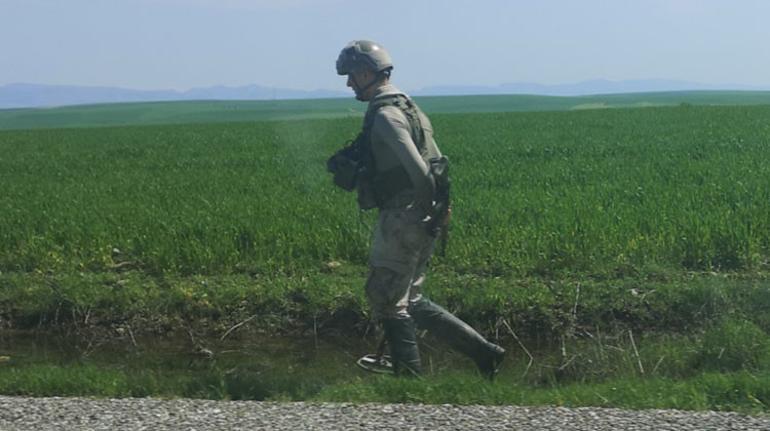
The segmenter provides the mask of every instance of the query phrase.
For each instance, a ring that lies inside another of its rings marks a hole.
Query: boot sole
[[[394,374],[394,370],[392,362],[389,355],[383,355],[367,354],[356,361],[356,365],[369,372],[380,374]]]

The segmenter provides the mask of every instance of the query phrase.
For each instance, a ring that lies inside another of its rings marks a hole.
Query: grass
[[[770,246],[767,143],[770,130],[765,122],[770,108],[760,107],[686,107],[580,112],[437,115],[434,121],[442,147],[452,161],[455,208],[449,252],[435,263],[458,273],[485,276],[560,277],[559,273],[636,273],[652,266],[675,271],[764,271]],[[130,267],[150,273],[194,274],[299,274],[334,261],[365,265],[372,215],[359,216],[353,197],[333,188],[324,168],[325,158],[355,133],[359,119],[305,121],[0,132],[0,172],[7,191],[0,196],[0,271],[104,272]]]
[[[312,399],[320,401],[404,403],[452,404],[461,405],[513,405],[581,407],[605,407],[639,409],[725,410],[753,413],[767,412],[770,395],[767,389],[770,378],[767,374],[757,375],[745,372],[731,375],[709,373],[688,379],[670,379],[662,378],[642,379],[638,378],[616,379],[599,383],[581,383],[535,388],[526,385],[492,384],[461,377],[449,377],[416,383],[384,378],[371,382],[356,382],[343,386],[326,389]]]
[[[429,364],[426,377],[418,380],[371,375],[352,367],[341,352],[313,354],[311,349],[299,356],[274,347],[228,359],[229,350],[215,350],[215,360],[199,360],[177,353],[173,361],[159,356],[157,349],[143,353],[129,351],[119,356],[92,355],[57,364],[29,362],[14,358],[0,366],[0,393],[32,396],[179,397],[240,400],[357,402],[448,404],[592,406],[639,409],[670,408],[689,410],[727,410],[756,414],[770,411],[770,363],[767,358],[767,335],[761,336],[765,345],[759,362],[745,361],[739,365],[725,358],[726,369],[714,364],[723,360],[709,351],[710,345],[728,326],[748,324],[739,320],[729,320],[714,326],[698,337],[643,335],[633,343],[619,335],[568,340],[565,348],[571,358],[562,357],[561,349],[534,351],[531,363],[520,349],[510,346],[509,360],[495,382],[491,383],[468,371],[466,360],[430,347],[432,340],[423,340],[423,360]],[[755,348],[732,344],[736,349],[728,354],[757,359]],[[714,363],[701,362],[703,355],[709,356]]]
[[[452,161],[455,208],[448,252],[435,258],[429,286],[431,297],[487,328],[501,317],[531,332],[559,333],[565,326],[620,323],[643,328],[685,330],[730,309],[749,316],[766,332],[770,323],[759,310],[770,303],[765,275],[770,245],[768,179],[768,107],[679,107],[628,110],[435,115],[439,142]],[[121,321],[156,316],[217,318],[229,323],[274,309],[278,315],[302,316],[302,322],[339,314],[359,322],[367,320],[361,291],[373,214],[359,215],[352,196],[333,188],[324,168],[325,158],[356,132],[360,119],[332,119],[302,121],[17,131],[0,132],[0,176],[6,189],[0,196],[0,316],[6,326],[29,327],[63,321]],[[570,321],[577,296],[580,304],[579,322]]]
[[[438,142],[451,159],[455,208],[447,254],[435,257],[426,290],[430,297],[487,334],[501,337],[516,354],[498,383],[482,386],[476,376],[438,363],[429,378],[415,383],[351,375],[351,358],[335,356],[336,370],[287,368],[268,378],[264,367],[242,367],[254,358],[191,369],[178,365],[112,366],[80,354],[75,362],[20,362],[14,351],[0,351],[1,393],[42,395],[173,396],[227,398],[589,405],[767,410],[770,285],[767,274],[770,252],[769,106],[682,106],[636,109],[432,114]],[[234,328],[297,336],[363,335],[372,328],[362,290],[373,214],[359,214],[352,196],[334,188],[324,169],[325,158],[356,134],[360,117],[297,120],[1,131],[0,141],[0,329],[57,329],[81,335],[80,343],[97,347],[106,339],[131,345],[144,334],[165,334],[182,329],[216,340]],[[480,100],[478,110],[504,100]]]
[[[327,387],[314,396],[314,400],[399,403],[410,402],[445,404],[553,405],[571,407],[595,406],[638,409],[733,410],[755,413],[770,411],[770,373],[769,336],[745,320],[728,319],[713,325],[697,336],[647,335],[632,342],[632,337],[617,333],[609,337],[598,334],[567,342],[558,349],[528,359],[520,350],[508,349],[518,355],[493,384],[479,381],[460,373],[447,373],[417,382],[387,378],[365,379]]]
[[[741,372],[729,374],[707,373],[689,379],[641,378],[617,379],[599,383],[583,383],[534,388],[526,385],[499,383],[490,384],[475,377],[451,375],[417,381],[407,381],[385,377],[376,378],[360,377],[344,384],[328,385],[317,381],[248,379],[241,376],[223,376],[209,372],[180,375],[102,369],[92,366],[72,367],[39,366],[12,373],[0,372],[4,379],[0,389],[3,394],[33,396],[176,397],[218,399],[240,399],[344,402],[413,403],[469,405],[550,405],[570,407],[609,407],[639,409],[670,408],[688,410],[721,410],[753,413],[768,412],[770,375]]]
[[[0,322],[3,326],[27,329],[66,326],[96,326],[133,325],[137,330],[173,326],[198,326],[219,336],[232,326],[253,316],[257,318],[254,324],[271,325],[271,332],[345,329],[350,332],[365,332],[370,322],[362,287],[367,273],[364,268],[343,267],[335,272],[317,272],[295,277],[234,275],[184,277],[171,275],[155,277],[137,272],[69,275],[9,273],[0,275]],[[700,330],[702,326],[727,317],[746,318],[764,331],[770,331],[770,321],[765,312],[770,301],[770,282],[765,279],[733,277],[706,274],[660,280],[611,279],[593,280],[581,278],[558,280],[495,278],[438,273],[429,279],[425,288],[427,295],[485,332],[501,331],[505,322],[524,336],[555,338],[600,328],[606,331],[620,329],[681,333]]]

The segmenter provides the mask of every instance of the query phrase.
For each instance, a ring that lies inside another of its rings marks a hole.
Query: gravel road
[[[533,430],[656,430],[770,430],[770,416],[749,416],[730,413],[659,410],[630,411],[617,409],[493,406],[418,405],[323,403],[293,403],[193,400],[185,399],[165,400],[146,398],[134,399],[40,398],[10,397],[0,396],[0,431],[30,430],[37,431],[58,430],[151,430],[155,431],[172,430],[202,431],[207,430],[369,430]]]

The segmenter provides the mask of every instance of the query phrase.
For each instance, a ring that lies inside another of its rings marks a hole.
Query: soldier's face
[[[362,101],[366,101],[370,100],[372,87],[369,85],[374,76],[369,70],[357,70],[359,71],[354,71],[348,74],[347,86],[351,88],[355,93],[356,99]]]

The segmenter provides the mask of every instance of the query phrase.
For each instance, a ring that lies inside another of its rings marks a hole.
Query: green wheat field
[[[560,112],[433,114],[439,144],[452,162],[454,205],[451,245],[439,263],[452,271],[486,276],[548,274],[562,271],[592,273],[651,264],[675,270],[736,271],[763,269],[770,254],[770,121],[768,106],[718,107],[680,106],[674,107]],[[354,197],[334,188],[324,170],[326,158],[354,136],[362,120],[357,117],[336,119],[4,131],[0,135],[0,173],[4,190],[0,197],[0,269],[5,272],[56,271],[104,271],[116,264],[115,254],[147,271],[193,274],[300,272],[333,261],[365,264],[371,217],[357,213]]]
[[[440,148],[451,159],[453,216],[446,253],[435,256],[426,291],[489,336],[501,337],[513,351],[519,346],[548,351],[552,362],[537,356],[528,364],[523,350],[514,352],[509,377],[518,384],[515,395],[498,385],[485,396],[450,390],[458,399],[447,400],[429,383],[416,389],[388,380],[323,387],[289,398],[376,401],[409,401],[405,391],[427,391],[419,402],[537,403],[602,404],[591,388],[623,386],[623,398],[605,405],[769,410],[770,369],[770,93],[669,93],[565,98],[525,96],[417,98],[431,118]],[[362,334],[370,327],[363,292],[369,237],[376,215],[358,212],[354,195],[334,188],[324,161],[359,132],[364,105],[348,100],[317,101],[207,102],[105,105],[0,112],[0,329],[127,328],[151,334],[190,326],[218,337],[235,324],[247,322],[273,333],[294,329]],[[3,393],[58,394],[46,384],[66,376],[43,381],[20,377],[23,366]],[[148,388],[105,393],[99,388],[63,392],[80,394],[153,395]],[[726,398],[692,398],[704,384],[716,393],[728,386]],[[543,401],[526,401],[526,384],[543,388]],[[221,391],[191,395],[230,398],[217,372],[211,372]],[[584,392],[559,392],[559,383],[584,385]],[[673,389],[680,398],[667,404],[658,394]],[[470,387],[463,378],[434,385]],[[611,383],[605,379],[630,377],[643,383]],[[608,354],[608,342],[624,352]]]

